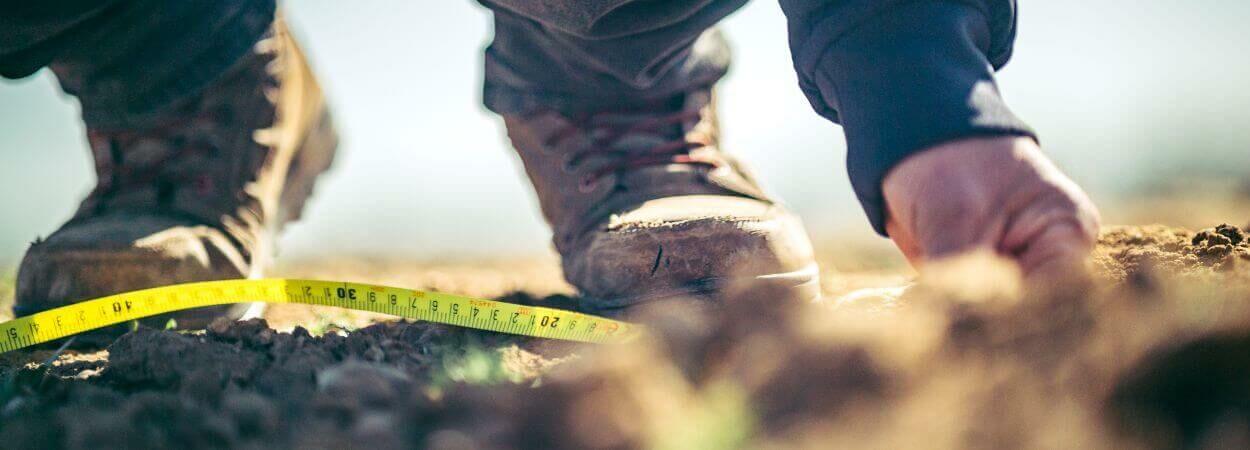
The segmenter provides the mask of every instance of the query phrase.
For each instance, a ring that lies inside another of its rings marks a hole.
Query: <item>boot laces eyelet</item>
[[[597,188],[598,182],[598,178],[592,175],[588,174],[583,176],[579,179],[578,188],[579,192],[584,193],[588,193],[592,192]]]

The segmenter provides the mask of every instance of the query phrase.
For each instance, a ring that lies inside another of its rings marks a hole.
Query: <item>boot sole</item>
[[[315,190],[318,179],[332,167],[336,156],[339,141],[333,125],[333,120],[328,108],[323,107],[315,121],[310,127],[292,158],[279,202],[278,219],[274,233],[275,237],[285,225],[300,220],[306,203]],[[233,304],[226,313],[218,316],[233,320],[246,320],[263,317],[268,308],[268,304],[261,302]],[[263,268],[257,267],[248,279],[259,279],[264,277]],[[198,324],[197,328],[202,328],[209,323]]]
[[[582,302],[586,311],[611,316],[633,306],[651,302],[689,298],[707,300],[717,300],[725,293],[744,287],[780,289],[784,296],[814,303],[822,298],[818,266],[814,263],[795,271],[743,277],[713,277],[693,281],[680,286],[652,291],[641,294],[603,299],[585,298]]]
[[[339,141],[334,127],[330,108],[326,105],[324,95],[309,66],[300,45],[292,39],[283,19],[279,18],[275,23],[275,28],[279,30],[279,39],[292,48],[287,57],[291,58],[292,72],[284,76],[292,77],[299,89],[298,96],[308,101],[315,102],[316,113],[312,116],[289,161],[283,186],[278,201],[277,217],[271,223],[271,236],[278,236],[286,224],[299,220],[307,201],[315,190],[317,180],[333,165]],[[233,320],[244,320],[262,317],[269,306],[264,303],[257,302],[232,305],[225,313],[218,316]],[[263,278],[265,269],[271,264],[253,264],[252,271],[246,278],[253,279]],[[285,103],[286,99],[278,99],[279,103]],[[265,258],[274,257],[271,252]]]

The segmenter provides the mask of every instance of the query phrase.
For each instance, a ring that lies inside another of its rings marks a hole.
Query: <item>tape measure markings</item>
[[[387,314],[406,318],[527,336],[597,343],[618,342],[630,339],[642,331],[638,325],[570,311],[439,293],[349,282],[285,279],[257,280],[232,280],[191,283],[129,292],[76,303],[0,323],[0,353],[6,352],[133,320],[191,308],[248,302],[287,303],[338,307]]]

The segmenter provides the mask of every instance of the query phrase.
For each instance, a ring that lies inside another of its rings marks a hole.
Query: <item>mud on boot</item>
[[[140,129],[87,129],[98,178],[97,184],[70,221],[47,238],[33,243],[22,261],[17,278],[15,315],[22,316],[88,299],[134,290],[186,282],[259,277],[271,261],[275,236],[284,223],[297,217],[318,175],[330,167],[337,142],[321,92],[297,46],[279,20],[268,35],[228,71],[194,97],[175,106],[157,120],[158,124]],[[217,316],[240,317],[249,304],[188,310],[141,321],[157,328],[174,318],[179,328],[202,328]],[[121,325],[76,338],[79,344],[104,345],[127,329]]]
[[[690,297],[715,301],[723,289],[737,282],[766,283],[784,286],[798,298],[815,299],[819,294],[818,272],[809,241],[799,219],[766,194],[741,163],[719,150],[711,90],[701,90],[638,107],[611,111],[568,113],[547,110],[504,117],[508,134],[537,193],[544,216],[553,227],[555,247],[561,255],[565,277],[580,290],[585,310],[609,314],[625,312],[623,308],[656,300]]]

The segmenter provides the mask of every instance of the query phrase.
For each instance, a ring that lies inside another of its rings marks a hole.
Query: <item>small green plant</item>
[[[430,376],[430,391],[436,394],[452,384],[491,385],[507,383],[520,383],[525,380],[522,375],[511,370],[504,364],[504,354],[502,348],[488,346],[482,343],[476,336],[468,335],[462,340],[450,340],[445,344],[431,348],[432,355],[439,360]]]
[[[717,382],[705,387],[698,396],[699,401],[691,407],[684,420],[661,429],[655,438],[654,448],[660,450],[676,449],[706,450],[733,448],[740,448],[755,432],[755,419],[750,410],[748,397],[741,387],[730,382]]]
[[[305,329],[313,336],[322,336],[331,332],[339,332],[348,333],[358,329],[355,327],[340,324],[335,321],[334,317],[323,314],[317,314],[315,322],[305,325]]]

